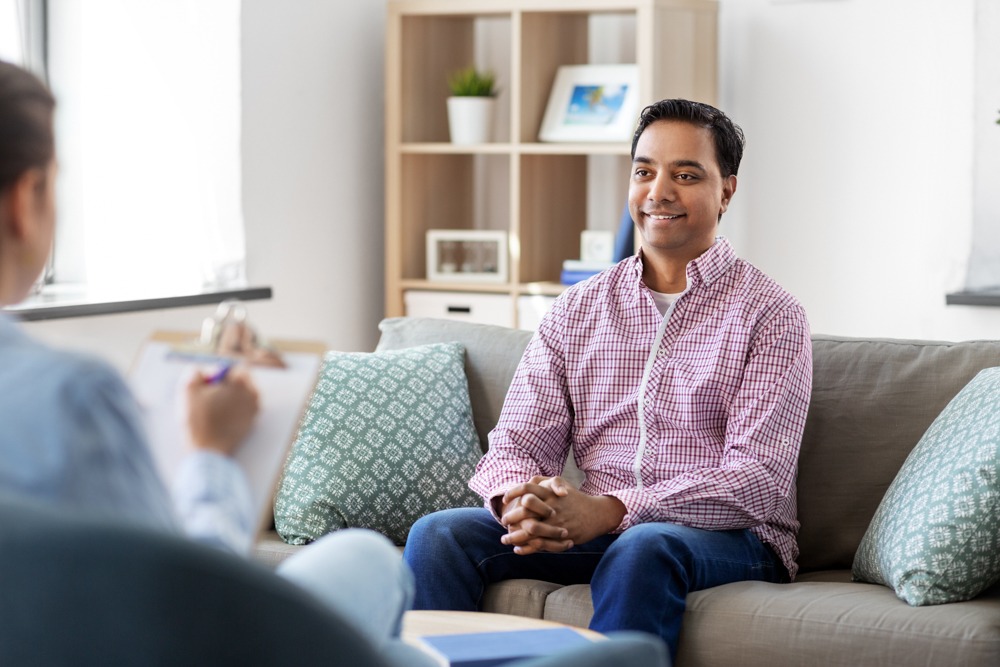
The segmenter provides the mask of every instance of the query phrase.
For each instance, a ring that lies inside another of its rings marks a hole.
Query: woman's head
[[[53,130],[54,99],[43,83],[27,71],[8,63],[0,62],[0,305],[15,304],[25,297],[44,266],[51,248],[55,223],[55,152]]]
[[[53,115],[55,100],[44,84],[36,77],[22,68],[0,60],[0,194],[7,190],[17,179],[30,169],[37,168],[45,169],[54,158],[55,152],[53,129]]]

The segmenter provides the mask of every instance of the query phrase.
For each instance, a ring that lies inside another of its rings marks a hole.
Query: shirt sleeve
[[[204,544],[242,555],[249,553],[254,534],[251,496],[245,475],[239,466],[232,458],[213,452],[198,451],[187,456],[182,462],[172,488],[174,505],[185,532],[191,538]]]
[[[51,441],[41,443],[50,460],[65,456],[65,463],[59,465],[60,473],[50,477],[62,488],[52,491],[62,502],[93,513],[132,521],[157,529],[176,532],[177,527],[169,496],[157,472],[146,439],[138,406],[120,376],[99,362],[76,363],[73,370],[65,375],[57,390],[57,402],[62,404],[61,414],[55,417],[57,429],[45,432],[54,435]],[[39,483],[51,476],[41,473]]]
[[[496,510],[491,501],[515,485],[526,482],[536,475],[553,476],[561,474],[568,454],[572,419],[569,397],[566,388],[564,359],[560,351],[561,334],[557,322],[562,321],[561,300],[557,300],[528,345],[513,378],[496,426],[490,434],[488,451],[480,461],[468,486],[485,499],[485,506],[496,515]]]
[[[666,521],[699,528],[716,530],[751,528],[771,521],[784,504],[793,501],[798,455],[810,397],[812,378],[811,338],[804,312],[797,306],[780,313],[758,336],[752,346],[741,384],[730,408],[726,426],[723,457],[717,467],[692,470],[648,487],[627,489],[608,493],[624,502],[627,512],[616,533],[640,523]]]
[[[247,554],[253,537],[250,499],[245,476],[234,461],[218,454],[193,453],[183,461],[172,495],[167,489],[157,470],[146,435],[139,406],[119,375],[101,364],[89,363],[80,367],[74,378],[63,385],[67,413],[56,445],[69,454],[62,481],[65,500],[100,514],[131,520],[146,526],[171,532],[183,532],[197,541],[239,554]]]

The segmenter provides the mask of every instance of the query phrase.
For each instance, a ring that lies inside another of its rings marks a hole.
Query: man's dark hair
[[[743,131],[722,112],[711,105],[682,99],[665,99],[648,106],[641,112],[632,143],[631,156],[635,158],[636,145],[640,136],[647,127],[654,122],[662,120],[672,120],[685,122],[709,129],[712,134],[716,151],[716,158],[723,177],[737,174],[742,157],[745,140]]]
[[[10,186],[29,169],[46,167],[52,159],[55,151],[52,121],[55,100],[44,84],[35,76],[22,68],[7,62],[0,61],[0,193]]]

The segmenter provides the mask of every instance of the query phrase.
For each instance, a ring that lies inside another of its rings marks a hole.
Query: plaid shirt
[[[811,388],[812,368],[810,332],[804,310],[796,300],[756,268],[737,257],[729,242],[722,238],[687,267],[687,288],[662,317],[642,279],[642,253],[568,289],[554,304],[531,341],[516,372],[496,428],[490,433],[490,446],[469,485],[488,501],[535,475],[561,475],[571,443],[578,467],[587,475],[580,489],[587,494],[615,496],[628,510],[616,533],[643,522],[669,522],[711,530],[747,528],[775,549],[793,578],[797,569],[796,469]]]

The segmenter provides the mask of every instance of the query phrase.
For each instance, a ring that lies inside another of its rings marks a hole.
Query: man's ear
[[[731,200],[737,188],[737,178],[735,175],[731,175],[723,179],[722,198],[721,200],[720,215],[726,211]]]

